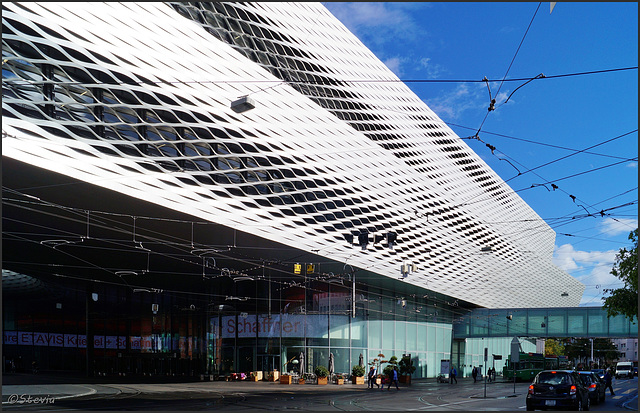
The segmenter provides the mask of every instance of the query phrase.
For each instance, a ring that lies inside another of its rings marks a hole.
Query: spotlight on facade
[[[512,320],[513,318],[514,317],[510,314],[505,317],[509,320]]]
[[[376,235],[378,234],[374,235],[374,244],[376,244],[384,240],[385,236],[383,235]]]
[[[353,244],[354,235],[352,234],[344,234],[344,238],[350,245]]]
[[[481,247],[481,252],[492,252],[492,248],[491,246]]]
[[[234,112],[239,113],[245,112],[255,108],[255,102],[251,98],[247,96],[243,96],[236,100],[231,103],[231,108]]]
[[[566,297],[570,295],[566,292],[563,292],[561,295],[562,297]]]
[[[152,312],[154,315],[158,313],[159,307],[159,305],[154,303],[153,305],[152,303]]]

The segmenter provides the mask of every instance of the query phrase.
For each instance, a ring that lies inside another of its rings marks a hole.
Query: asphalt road
[[[286,385],[264,382],[181,382],[177,383],[111,382],[104,378],[98,383],[93,382],[67,383],[39,377],[35,380],[16,384],[3,385],[3,399],[2,410],[49,411],[77,410],[84,411],[118,411],[123,410],[160,411],[213,410],[236,412],[263,410],[270,411],[432,411],[525,411],[525,401],[528,383],[519,383],[514,387],[513,383],[487,383],[486,390],[483,382],[474,383],[469,379],[460,379],[458,384],[436,383],[434,379],[416,380],[411,386],[383,391],[350,384],[321,386],[310,384],[300,385],[296,384]],[[615,411],[625,410],[624,403],[636,399],[629,408],[637,411],[637,391],[638,379],[616,380],[614,384],[616,397],[608,395],[604,403],[592,407],[592,411]]]

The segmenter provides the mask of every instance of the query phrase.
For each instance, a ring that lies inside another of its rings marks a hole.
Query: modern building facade
[[[3,3],[3,269],[4,354],[24,364],[33,359],[49,368],[140,374],[184,374],[260,370],[290,370],[303,353],[306,372],[334,355],[336,372],[349,372],[362,353],[364,360],[409,354],[416,360],[418,377],[437,375],[441,359],[451,359],[453,322],[476,307],[577,307],[585,287],[551,263],[555,233],[506,183],[352,34],[319,3]]]

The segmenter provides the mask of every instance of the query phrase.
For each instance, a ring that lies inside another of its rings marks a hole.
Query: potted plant
[[[411,384],[411,375],[415,372],[416,368],[413,364],[410,356],[403,356],[399,363],[400,376],[399,379],[400,382],[409,385]]]
[[[345,384],[344,383],[344,376],[340,374],[339,373],[336,377],[336,384],[341,385]]]
[[[315,367],[314,372],[317,378],[317,384],[320,385],[326,385],[328,382],[328,378],[329,372],[327,368],[321,365],[320,366]]]
[[[364,367],[363,367],[358,364],[359,365],[354,365],[352,369],[352,383],[355,384],[364,384],[364,379],[365,371]]]

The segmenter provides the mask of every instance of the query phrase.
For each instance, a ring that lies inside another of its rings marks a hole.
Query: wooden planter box
[[[363,385],[365,384],[365,380],[364,376],[360,377],[353,377],[352,379],[352,383],[356,385],[362,384]]]
[[[406,375],[402,375],[400,376],[399,377],[399,382],[404,384],[411,385],[411,376]]]
[[[336,379],[336,384],[339,385],[343,385],[344,383],[344,379]]]
[[[305,379],[303,378],[299,378],[298,380],[298,384],[305,384]]]
[[[318,377],[317,380],[317,384],[320,385],[327,385],[328,383],[328,378],[326,377]]]
[[[281,376],[280,377],[280,384],[291,384],[292,382],[292,376],[288,375],[283,375]]]
[[[270,373],[270,377],[269,375],[268,381],[273,382],[279,381],[279,372],[277,371],[273,371],[271,372]]]
[[[258,382],[256,381],[261,381],[263,378],[263,372],[261,371],[254,371],[252,375],[253,376],[250,376],[251,381]]]

